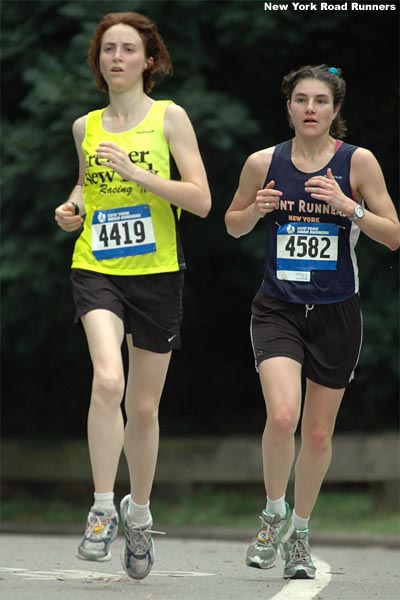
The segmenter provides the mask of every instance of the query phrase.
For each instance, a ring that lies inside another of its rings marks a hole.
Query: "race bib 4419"
[[[277,234],[277,278],[281,280],[296,281],[310,281],[312,270],[336,270],[338,253],[338,226],[333,223],[314,223],[309,225],[300,223],[287,223],[279,227]]]
[[[97,260],[102,260],[149,253],[157,251],[150,208],[147,204],[137,206],[95,211],[93,217],[91,230],[92,238],[92,252]]]

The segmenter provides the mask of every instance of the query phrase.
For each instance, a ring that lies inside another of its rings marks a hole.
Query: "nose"
[[[121,59],[121,49],[117,47],[116,47],[114,52],[113,59],[114,60],[120,61]]]
[[[307,104],[306,109],[307,112],[314,112],[314,104],[312,99],[310,99]]]

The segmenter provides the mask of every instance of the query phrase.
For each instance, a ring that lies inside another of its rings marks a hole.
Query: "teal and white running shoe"
[[[315,579],[316,568],[312,560],[308,540],[308,529],[304,530],[294,530],[291,536],[286,542],[282,544],[281,550],[281,554],[285,561],[284,574],[284,578],[299,579]]]
[[[120,508],[121,518],[123,522],[125,535],[125,543],[121,553],[121,563],[127,575],[133,579],[143,579],[149,574],[153,565],[155,555],[154,544],[152,538],[152,534],[159,534],[164,535],[164,532],[153,531],[152,528],[153,523],[151,522],[144,527],[129,521],[127,517],[128,514],[129,494],[121,500]]]
[[[291,512],[287,503],[285,503],[286,507],[286,513],[284,517],[270,514],[263,510],[260,517],[262,525],[256,537],[248,547],[246,555],[246,564],[252,567],[264,569],[272,568],[275,565],[278,551],[280,545],[289,538],[293,530]]]
[[[119,519],[115,508],[108,510],[102,510],[92,507],[88,516],[85,534],[84,534],[77,551],[77,557],[83,560],[96,561],[109,561],[111,558],[110,546],[117,536]]]

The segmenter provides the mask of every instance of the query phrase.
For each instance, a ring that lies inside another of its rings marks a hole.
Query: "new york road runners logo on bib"
[[[318,270],[337,270],[338,244],[338,226],[333,223],[314,223],[309,225],[301,223],[287,223],[278,228],[277,237],[277,278],[280,280],[309,282],[311,278],[311,271]]]
[[[147,204],[137,206],[103,210],[98,210],[94,212],[92,223],[92,252],[96,259],[100,260],[132,256],[149,253],[157,251],[150,208]]]

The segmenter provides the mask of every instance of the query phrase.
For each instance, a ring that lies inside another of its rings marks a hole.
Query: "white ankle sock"
[[[136,504],[130,496],[128,507],[128,517],[130,522],[133,522],[139,525],[148,525],[152,520],[152,516],[149,507],[151,502],[147,502],[147,504],[143,505]]]
[[[110,509],[114,508],[114,492],[104,493],[96,493],[95,491],[94,496],[94,507],[97,508]]]
[[[308,529],[308,525],[309,523],[310,517],[306,518],[302,518],[297,515],[293,509],[292,517],[293,527],[297,530],[303,530]]]
[[[275,514],[279,514],[283,518],[286,514],[285,496],[284,494],[281,498],[274,500],[270,499],[267,495],[267,499],[266,510],[271,515]]]

